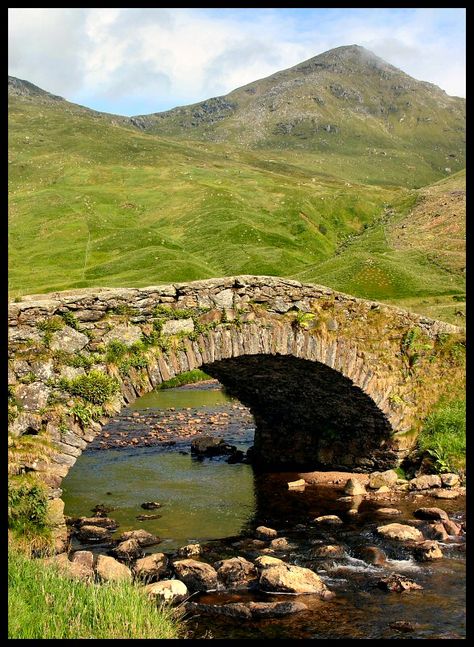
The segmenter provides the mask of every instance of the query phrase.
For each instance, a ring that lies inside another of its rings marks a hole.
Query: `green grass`
[[[195,369],[190,371],[184,372],[179,375],[164,382],[159,385],[158,390],[172,388],[188,384],[190,384],[212,379],[212,377],[207,374],[203,371],[199,369]]]
[[[50,532],[47,522],[47,497],[46,488],[39,481],[29,474],[10,475],[8,486],[8,528],[16,535],[28,538],[42,538],[47,542]],[[9,455],[11,469],[20,452],[15,448]],[[38,448],[30,447],[30,451],[38,450]]]
[[[168,607],[157,607],[156,602],[149,601],[139,587],[127,582],[99,585],[70,579],[63,575],[52,565],[46,565],[39,560],[31,559],[14,548],[9,551],[8,576],[9,593],[8,602],[8,638],[33,639],[114,639],[135,638],[176,639],[184,634],[176,612]]]
[[[427,419],[417,441],[419,448],[429,453],[434,460],[435,468],[441,472],[449,472],[465,469],[466,457],[466,401],[459,399],[441,402],[435,410]]]
[[[313,281],[316,273],[321,283],[350,294],[393,304],[460,325],[462,321],[456,313],[465,311],[465,303],[459,302],[457,294],[465,295],[465,276],[460,272],[436,263],[426,246],[417,246],[416,240],[409,246],[398,248],[394,245],[391,236],[393,230],[400,223],[409,222],[412,211],[419,201],[418,193],[412,192],[393,204],[390,214],[384,214],[379,220],[372,223],[359,235],[346,239],[336,254],[314,266],[294,275],[300,281]],[[447,181],[445,190],[447,198],[452,190],[465,188],[465,176],[461,173]],[[464,242],[457,246],[462,255]],[[444,235],[445,240],[449,237],[448,229]]]
[[[10,288],[13,295],[95,285],[132,286],[243,273],[289,275],[331,255],[342,236],[359,230],[378,215],[386,202],[391,202],[401,191],[396,187],[375,187],[357,183],[350,187],[326,171],[321,175],[313,157],[289,159],[283,167],[263,164],[269,153],[240,150],[228,146],[178,143],[96,121],[82,113],[65,115],[60,106],[41,106],[12,99],[11,113],[9,184],[10,188]],[[36,131],[35,145],[25,146],[25,136]]]
[[[322,284],[359,296],[403,305],[456,323],[460,304],[452,302],[452,296],[465,293],[465,277],[438,264],[423,247],[396,248],[391,238],[393,226],[409,214],[419,197],[407,180],[407,172],[417,186],[439,178],[441,173],[421,163],[412,171],[414,150],[401,147],[398,156],[375,156],[347,143],[327,150],[249,147],[231,143],[174,140],[116,125],[65,102],[48,105],[14,96],[10,102],[9,166],[9,291],[12,298],[27,294],[93,286],[139,286],[241,274],[279,275]],[[392,210],[396,213],[387,220],[386,212]]]

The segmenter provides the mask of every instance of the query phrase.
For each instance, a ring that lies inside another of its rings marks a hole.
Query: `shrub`
[[[465,400],[442,401],[426,420],[423,428],[418,438],[418,447],[427,452],[434,459],[435,469],[439,472],[447,472],[464,468],[465,464],[466,444],[466,405]]]
[[[184,372],[179,375],[164,382],[157,389],[165,389],[177,387],[182,385],[194,383],[199,382],[206,380],[212,379],[212,377],[199,369],[195,369],[190,371]]]
[[[104,413],[102,407],[96,405],[90,404],[84,404],[77,402],[71,407],[71,412],[79,421],[83,428],[90,424],[91,421],[96,420]]]
[[[74,329],[77,330],[79,329],[79,325],[77,320],[75,316],[72,312],[68,311],[66,311],[60,314],[65,324]]]
[[[106,361],[111,363],[115,363],[125,355],[128,353],[128,348],[126,344],[117,340],[113,340],[108,343],[106,353]]]
[[[65,388],[73,395],[76,395],[93,404],[102,405],[119,391],[119,384],[116,379],[102,372],[94,370],[87,374],[79,376],[69,381]]]
[[[27,478],[16,479],[10,478],[8,486],[8,527],[20,534],[25,534],[29,535],[41,533],[45,531],[47,527],[46,516],[47,518],[47,497],[44,488],[39,484]]]
[[[37,327],[40,330],[46,333],[52,333],[57,331],[63,328],[65,324],[63,318],[58,316],[54,316],[50,318],[42,320],[43,321],[38,322]]]

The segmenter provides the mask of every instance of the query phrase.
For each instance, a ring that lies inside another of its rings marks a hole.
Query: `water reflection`
[[[90,516],[92,507],[101,502],[116,509],[110,515],[120,523],[119,532],[141,527],[165,539],[155,550],[172,549],[194,540],[201,541],[238,534],[254,514],[255,506],[254,483],[252,468],[246,464],[229,465],[222,461],[196,461],[189,455],[182,455],[177,452],[161,452],[154,449],[141,448],[130,451],[116,450],[83,454],[63,482],[65,513],[71,516]],[[158,501],[164,505],[159,510],[160,518],[143,522],[137,521],[136,516],[144,512],[139,505],[146,501]]]

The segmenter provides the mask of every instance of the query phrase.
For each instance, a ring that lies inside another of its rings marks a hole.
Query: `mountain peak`
[[[307,60],[291,69],[301,71],[310,67],[326,69],[337,72],[340,71],[354,71],[363,67],[367,67],[374,70],[390,73],[404,74],[401,70],[391,65],[371,51],[357,44],[352,44],[331,49]]]

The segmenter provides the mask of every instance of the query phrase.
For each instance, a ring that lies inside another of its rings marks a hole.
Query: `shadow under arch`
[[[390,422],[369,395],[341,373],[320,362],[287,355],[247,355],[219,360],[202,366],[203,370],[221,382],[227,391],[251,410],[256,423],[254,451],[254,461],[272,468],[291,469],[368,469],[390,467],[393,463],[392,452],[385,446],[393,432]]]

